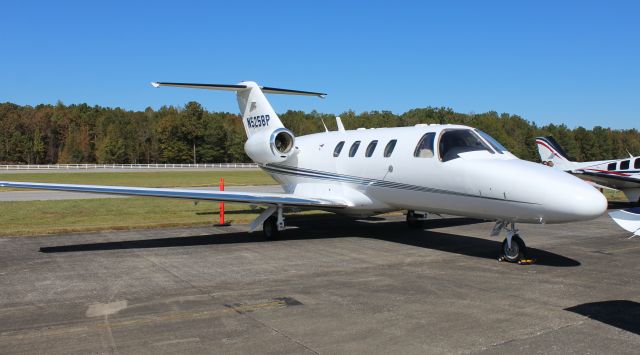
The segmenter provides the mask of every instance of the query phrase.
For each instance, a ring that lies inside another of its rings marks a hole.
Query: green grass
[[[91,231],[195,225],[205,225],[217,223],[218,203],[212,202],[201,202],[197,205],[187,200],[135,197],[137,198],[34,201],[10,201],[0,202],[0,236],[19,236],[84,231]],[[221,177],[225,178],[225,185],[231,186],[276,184],[274,180],[261,170],[209,170],[205,171],[104,172],[78,173],[38,173],[0,174],[0,180],[59,183],[150,187],[207,186],[217,186]],[[256,211],[250,211],[247,205],[227,205],[228,219],[238,223],[245,223],[256,217]]]
[[[43,201],[22,201],[0,202],[0,236],[19,236],[86,231],[150,228],[181,226],[211,225],[218,222],[218,202],[201,202],[196,205],[190,200],[137,197],[134,198]],[[226,220],[236,223],[247,223],[256,217],[258,211],[253,211],[246,205],[237,205],[225,204]]]
[[[218,186],[220,178],[225,178],[225,186],[260,185],[267,185],[276,183],[269,175],[260,170],[219,170],[197,171],[173,171],[133,172],[98,172],[76,173],[32,173],[0,174],[0,180],[9,181],[18,181],[75,184],[104,185],[151,187],[173,187]]]
[[[628,200],[626,196],[625,196],[623,192],[616,190],[612,190],[604,189],[604,194],[608,201],[624,202],[628,202]]]

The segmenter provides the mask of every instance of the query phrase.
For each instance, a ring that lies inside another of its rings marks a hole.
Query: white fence
[[[101,169],[183,169],[187,168],[194,169],[231,168],[256,168],[259,166],[254,163],[215,163],[211,164],[63,164],[41,165],[0,165],[0,170],[78,170]]]

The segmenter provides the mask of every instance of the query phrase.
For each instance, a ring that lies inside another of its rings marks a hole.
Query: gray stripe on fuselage
[[[260,165],[260,167],[269,172],[280,174],[337,181],[363,185],[395,189],[424,192],[444,194],[459,196],[518,203],[538,205],[540,204],[530,202],[504,199],[485,196],[481,196],[465,193],[420,186],[388,181],[338,174],[314,170],[298,168],[294,167],[275,164]]]

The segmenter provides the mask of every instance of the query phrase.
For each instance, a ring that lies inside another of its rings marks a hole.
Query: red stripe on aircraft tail
[[[556,156],[559,158],[564,158],[560,155],[552,148],[543,141],[539,140],[536,140],[536,143],[542,145],[548,149]]]

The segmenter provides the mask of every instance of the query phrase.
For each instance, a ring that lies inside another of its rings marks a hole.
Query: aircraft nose
[[[556,171],[549,177],[547,186],[554,186],[548,192],[545,204],[545,209],[550,212],[547,218],[547,222],[561,222],[578,221],[594,219],[600,216],[607,210],[608,204],[606,198],[595,188],[582,180],[567,173]],[[551,169],[545,167],[546,171]]]
[[[605,212],[608,206],[607,201],[603,194],[599,192],[596,188],[582,181],[578,181],[572,185],[573,189],[569,191],[569,196],[566,196],[567,201],[571,201],[569,211],[570,209],[577,219],[585,220],[597,218]]]

